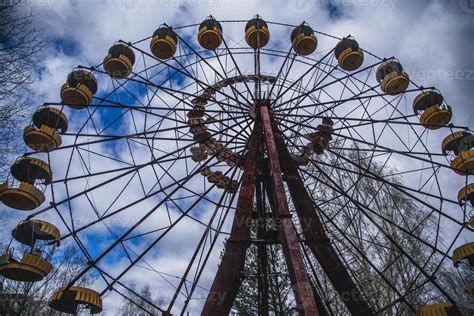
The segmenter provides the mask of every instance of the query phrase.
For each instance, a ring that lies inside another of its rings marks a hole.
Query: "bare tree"
[[[268,311],[276,315],[288,315],[295,310],[296,304],[286,262],[281,245],[277,243],[279,242],[277,222],[268,219],[264,224],[266,233],[260,238],[267,240],[269,243],[257,244],[251,244],[247,250],[243,274],[241,284],[232,308],[232,315],[257,315],[259,311],[258,300],[258,280],[261,276],[258,268],[259,256],[259,247],[264,247],[267,255],[265,276],[268,290]],[[257,239],[257,223],[253,222],[251,228],[251,236]],[[222,257],[224,252],[221,252]]]
[[[319,185],[312,193],[316,200],[323,197],[332,201],[324,206],[323,220],[333,218],[327,224],[329,233],[336,248],[369,301],[378,308],[385,308],[384,315],[412,314],[409,306],[418,307],[430,301],[441,301],[445,299],[439,295],[439,292],[426,281],[415,263],[429,273],[434,273],[438,276],[437,281],[442,287],[451,289],[453,297],[460,297],[462,286],[461,280],[451,273],[455,271],[451,264],[445,260],[442,266],[437,266],[442,257],[427,245],[444,245],[442,232],[437,233],[437,218],[420,203],[398,189],[407,180],[393,175],[398,172],[373,159],[369,154],[355,149],[338,153],[354,163],[345,163],[342,169],[337,170],[330,167],[341,163],[336,156],[328,155],[328,161],[318,167],[310,168],[310,172],[322,183],[330,183],[329,176],[344,189],[340,193],[325,185]],[[333,290],[324,291],[324,300],[333,302],[332,309],[337,314],[345,314],[345,308],[340,301],[331,299],[336,295]],[[399,293],[405,294],[399,305],[391,305],[399,300]],[[368,212],[367,208],[374,210],[378,216]],[[325,280],[330,290],[330,282]],[[324,280],[322,272],[319,279]],[[423,281],[427,285],[419,286]],[[403,245],[403,253],[399,247]]]
[[[268,287],[268,307],[269,311],[276,315],[287,315],[294,310],[296,305],[293,294],[293,290],[291,286],[291,282],[282,248],[280,244],[266,245],[267,259],[267,273],[266,275]],[[257,267],[258,261],[258,247],[252,244],[247,251],[243,279],[232,308],[233,314],[238,315],[258,315],[258,271]]]
[[[157,306],[161,306],[164,302],[162,298],[154,298],[151,292],[149,284],[145,284],[137,289],[137,284],[133,282],[127,286],[130,290],[127,296],[122,298],[121,306],[120,311],[120,315],[127,316],[135,316],[156,315],[158,311],[154,307],[147,302],[149,302]],[[138,293],[139,297],[132,292]]]
[[[31,85],[35,79],[34,70],[39,60],[41,51],[49,44],[43,39],[42,32],[34,27],[32,13],[22,13],[21,0],[16,1],[2,1],[0,8],[0,136],[0,158],[2,177],[6,171],[11,161],[22,149],[21,132],[32,106],[31,97]]]

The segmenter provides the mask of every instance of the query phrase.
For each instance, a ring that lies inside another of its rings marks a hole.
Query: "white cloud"
[[[35,87],[38,103],[59,101],[59,89],[71,69],[77,65],[99,65],[109,48],[118,39],[133,42],[149,36],[162,23],[178,26],[201,22],[209,13],[221,20],[247,20],[258,12],[266,20],[291,24],[307,21],[315,30],[341,37],[351,34],[356,37],[362,47],[382,57],[397,56],[416,83],[426,86],[436,85],[454,109],[454,123],[458,125],[472,125],[471,99],[473,94],[469,74],[474,68],[468,47],[472,17],[454,5],[439,1],[426,2],[422,4],[408,1],[287,1],[257,1],[191,0],[180,2],[174,0],[138,1],[117,0],[99,1],[90,0],[77,2],[61,1],[37,2],[35,8],[38,26],[44,28],[46,35],[57,41],[44,58]],[[71,150],[60,150],[52,154],[52,163],[56,180],[64,178],[69,167],[69,177],[84,175],[85,165],[91,168],[91,173],[125,167],[129,163],[137,165],[149,161],[152,154],[159,157],[185,144],[167,140],[154,141],[154,150],[137,143],[119,140],[112,146],[102,143],[82,147],[121,160],[117,161],[84,152],[85,164],[76,152],[68,166]],[[144,260],[161,272],[181,275],[204,230],[203,226],[186,217]],[[192,161],[187,166],[179,160],[167,175],[159,166],[143,168],[132,180],[111,208],[111,212],[145,196],[152,187],[152,192],[187,174],[186,168],[193,168],[197,165]],[[108,225],[119,235],[155,206],[170,190],[127,209],[111,219]],[[141,132],[160,122],[157,117],[133,111],[133,115],[128,111],[120,121],[123,130],[105,130],[109,134],[120,135]],[[94,191],[87,195],[100,212],[105,211],[126,185],[130,175]],[[137,229],[137,234],[164,227],[169,224],[168,210],[173,222],[181,213],[170,203],[159,207],[145,223]],[[172,290],[168,283],[142,268],[134,268],[124,277],[125,281],[149,282],[155,294]],[[81,224],[89,223],[97,218],[84,194],[72,203],[73,218]],[[271,40],[267,48],[289,51],[289,27],[270,25]],[[223,23],[227,43],[236,47],[247,47],[243,37],[245,23]],[[69,195],[74,194],[114,177],[116,173],[68,182]],[[465,180],[443,170],[440,176],[445,194],[454,199],[458,189]],[[213,278],[222,244],[220,239],[199,284],[208,289]],[[100,236],[100,249],[104,249],[114,241],[104,225],[96,225],[80,234],[85,238],[93,235]],[[119,274],[127,264],[122,251],[117,251],[102,265],[113,275]],[[183,106],[178,100],[183,95],[170,95],[160,90],[160,99],[154,98],[150,106],[159,107],[165,104]],[[277,74],[282,58],[266,56],[262,63],[262,73]],[[66,113],[71,120],[71,132],[78,131],[87,118],[84,113],[66,109]],[[319,46],[314,58],[321,58],[338,41],[318,34]],[[389,161],[401,170],[412,170],[424,164],[401,157],[394,157]],[[449,130],[429,132],[428,142],[431,150],[439,153],[439,144]],[[127,242],[129,247],[139,254],[158,234],[137,238],[138,243]],[[214,210],[212,202],[193,211],[194,216],[206,222]],[[136,101],[129,95],[138,91],[133,89],[120,95],[132,105],[148,104],[148,97],[142,93]],[[237,56],[244,73],[253,73],[252,56]],[[99,76],[99,94],[105,94],[113,89],[112,81],[104,76]],[[333,85],[326,90],[329,95],[320,95],[320,100],[328,100],[332,97],[339,98],[342,85]],[[198,175],[185,186],[200,193],[204,192],[202,176]],[[386,146],[402,146],[388,130],[380,143]],[[104,129],[108,114],[99,110],[93,115],[94,121]],[[109,294],[105,300],[106,312],[112,314],[116,306],[116,296]],[[197,26],[176,31],[182,36],[188,36],[196,43]],[[136,70],[143,69],[143,60],[149,65],[156,61],[137,52]],[[412,92],[408,99],[401,101],[399,111],[411,115],[411,98],[415,96]],[[56,184],[54,188],[58,201],[66,197],[64,184]],[[326,4],[340,4],[337,19],[332,18]],[[295,78],[306,70],[306,66],[296,63],[291,76]],[[166,119],[160,129],[184,125]],[[405,139],[412,136],[411,131],[401,128],[394,128]],[[193,301],[191,313],[196,314],[200,310],[202,301]],[[205,66],[194,70],[212,77],[212,70]],[[211,201],[218,202],[220,190],[215,190],[208,196]],[[43,215],[53,222],[59,223],[59,219],[50,211]],[[174,137],[174,131],[158,132],[158,137]],[[448,72],[458,72],[465,74],[458,80],[452,79]],[[94,133],[94,127],[89,121],[82,133]],[[233,214],[231,210],[224,228],[228,233]],[[100,138],[83,136],[78,139],[78,143],[94,140]],[[136,45],[147,52],[149,44],[147,40]],[[189,192],[181,189],[173,198],[186,196]],[[158,83],[168,74],[161,74],[151,80]],[[64,137],[65,145],[74,143],[73,137]],[[371,134],[371,129],[359,128],[362,135]],[[210,61],[215,69],[220,69],[218,61],[214,59]],[[342,107],[335,112],[342,115],[350,110]],[[63,204],[59,209],[68,215],[69,207]],[[19,215],[11,218],[11,225],[23,217]],[[191,202],[178,201],[179,206],[190,206]],[[366,65],[376,60],[366,55]],[[184,112],[180,112],[176,119],[185,120]],[[351,116],[363,115],[363,111],[359,110]],[[384,111],[379,113],[380,118],[388,114]],[[164,115],[163,111],[153,110],[157,114]],[[97,289],[102,289],[103,284],[97,284]],[[171,166],[171,161],[161,166]],[[187,79],[182,85],[192,82]],[[454,208],[448,212],[459,212]],[[374,83],[373,72],[370,81]]]

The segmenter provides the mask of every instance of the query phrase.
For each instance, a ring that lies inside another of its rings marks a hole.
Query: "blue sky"
[[[472,109],[474,73],[474,61],[472,55],[474,31],[474,11],[462,1],[357,0],[286,1],[214,0],[138,0],[134,1],[124,0],[87,1],[33,0],[24,9],[35,13],[35,23],[53,42],[36,71],[38,79],[34,86],[34,92],[37,103],[58,101],[60,87],[70,70],[77,65],[99,65],[108,49],[118,39],[132,42],[148,37],[162,23],[177,26],[199,23],[210,13],[220,20],[247,20],[258,12],[266,20],[297,25],[303,20],[309,23],[315,30],[341,37],[351,34],[356,37],[362,47],[380,56],[397,56],[414,81],[424,86],[435,86],[441,90],[447,102],[453,106],[456,125],[473,126],[474,113]],[[201,227],[191,220],[185,220],[171,239],[154,250],[147,260],[153,265],[173,273],[173,261],[177,267],[183,267],[189,254],[189,241],[200,238]],[[136,207],[113,224],[116,234],[123,232],[147,210],[159,201],[162,194]],[[97,256],[114,238],[103,227],[83,235],[92,254]],[[93,147],[107,155],[131,162],[124,142]],[[110,198],[125,186],[127,178],[94,196],[98,205],[110,203]],[[103,262],[115,275],[126,265],[123,252],[117,251]],[[119,109],[101,109],[94,118],[98,124],[105,126],[125,110]],[[107,130],[107,134],[133,133],[129,111],[125,118]],[[287,50],[289,36],[275,27],[271,40],[272,47]],[[243,38],[243,24],[225,24],[224,33],[237,42]],[[67,110],[71,125],[70,132],[77,131],[84,119],[84,113]],[[66,162],[71,152],[55,156],[57,174],[64,174],[67,166]],[[117,163],[91,160],[88,164],[96,171],[119,167]],[[85,201],[78,201],[74,211],[77,217],[79,208],[85,222],[93,216]],[[445,179],[448,195],[454,195],[463,180],[451,177]],[[151,155],[140,144],[131,144],[138,160],[145,163]],[[147,281],[150,277],[137,268],[127,275],[126,281]],[[123,104],[140,105],[127,91],[119,90],[118,97]],[[131,181],[127,193],[142,196],[137,174]],[[99,76],[99,97],[107,94],[110,82],[105,76]],[[144,101],[146,97],[143,85],[137,84],[126,87]],[[180,34],[187,40],[194,41],[197,27],[183,29]],[[147,228],[164,227],[165,216],[157,216]],[[193,211],[196,216],[207,217],[209,205],[205,204]],[[278,59],[268,59],[268,73],[275,73],[278,68]],[[111,296],[104,300],[108,313],[113,314],[115,297]],[[173,80],[174,87],[189,83],[184,76],[177,74]],[[446,134],[430,134],[430,142],[438,145]],[[83,174],[78,156],[74,156],[76,171],[77,175]],[[129,244],[138,252],[145,247],[137,240]],[[145,168],[140,176],[146,177],[153,173],[152,168]],[[84,182],[74,189],[78,190],[90,187],[90,183]],[[170,207],[172,217],[180,216],[176,207]],[[147,190],[153,187],[153,179],[146,179]],[[320,37],[322,50],[328,45],[324,37]],[[190,184],[189,188],[202,185],[200,179]],[[22,216],[11,218],[12,225]],[[199,311],[199,304],[195,304],[192,311]],[[137,55],[136,65],[140,65],[141,57]],[[58,195],[65,196],[58,185]],[[216,264],[219,258],[213,257],[212,264]],[[174,99],[164,93],[163,98]],[[143,242],[150,242],[151,238],[146,237]],[[173,256],[164,256],[174,250]],[[211,276],[206,274],[207,281],[212,280]],[[159,292],[159,287],[152,287],[154,291]],[[160,102],[156,101],[152,106],[159,106]],[[127,203],[125,198],[118,203]],[[104,286],[98,283],[97,290]]]

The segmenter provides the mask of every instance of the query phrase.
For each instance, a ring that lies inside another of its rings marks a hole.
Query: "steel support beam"
[[[367,316],[374,315],[374,311],[365,300],[363,296],[351,278],[346,268],[331,244],[316,210],[299,174],[296,165],[291,158],[282,136],[279,131],[277,125],[272,122],[272,126],[274,131],[279,154],[282,162],[283,171],[286,176],[286,180],[303,232],[307,244],[328,277],[344,303],[352,315],[359,315]]]
[[[257,163],[257,158],[260,145],[261,125],[257,120],[251,135],[247,160],[244,170],[241,187],[238,200],[230,236],[227,242],[226,248],[201,314],[210,316],[219,315],[229,315],[240,286],[245,262],[245,258],[246,252],[250,243],[250,231],[252,219],[252,212],[254,208],[254,198],[256,181]]]
[[[267,244],[257,244],[257,261],[258,265],[257,269],[258,285],[258,314],[262,316],[269,316],[269,301],[268,284],[267,269],[268,263]],[[267,231],[266,226],[266,217],[265,213],[266,211],[263,190],[263,181],[258,181],[256,189],[256,207],[258,216],[257,223],[257,239],[262,239]],[[260,158],[259,164],[261,167],[262,162]]]
[[[279,230],[282,247],[286,260],[299,313],[302,315],[314,316],[319,315],[314,298],[314,294],[312,290],[310,282],[304,263],[302,254],[287,202],[280,164],[268,107],[264,104],[259,106],[264,132],[268,158],[269,158],[270,171],[274,193],[274,211],[276,216],[279,220]]]

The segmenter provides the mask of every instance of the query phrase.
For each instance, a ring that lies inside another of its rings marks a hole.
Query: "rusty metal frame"
[[[270,183],[272,194],[269,198],[275,216],[279,221],[279,233],[292,284],[298,312],[302,315],[319,315],[316,303],[316,298],[305,265],[297,234],[289,210],[277,148],[269,111],[268,104],[259,104],[259,110],[253,131],[250,139],[249,150],[235,215],[230,236],[226,246],[224,254],[202,311],[202,315],[227,315],[231,310],[242,280],[246,253],[251,241],[250,234],[255,192],[260,195],[257,200],[258,225],[262,226],[262,219],[265,215],[264,202],[262,198],[262,187],[266,181],[259,182],[257,187],[257,174],[266,169],[270,172]],[[268,287],[266,276],[266,249],[259,245],[258,252],[258,263],[259,289],[258,310],[261,315],[268,315]],[[266,166],[262,159],[258,160],[265,144],[268,157]],[[265,230],[258,229],[257,234],[261,235]]]
[[[301,315],[319,315],[316,305],[311,285],[307,271],[305,267],[303,257],[298,240],[296,232],[289,209],[284,187],[283,176],[281,170],[275,138],[273,131],[269,110],[267,105],[260,105],[260,111],[269,163],[270,171],[274,193],[274,210],[275,215],[279,220],[279,231],[283,252],[285,256],[296,301],[298,310]]]
[[[268,289],[269,291],[267,272],[268,259],[267,246],[264,242],[257,245],[257,264],[258,298],[258,314],[264,316],[269,316],[269,296]],[[256,188],[256,209],[258,218],[257,219],[257,239],[263,239],[267,231],[266,224],[266,214],[264,194],[264,184],[260,176]],[[262,167],[262,161],[263,153],[261,153],[257,166]]]
[[[261,132],[261,124],[256,121],[250,140],[248,156],[243,175],[241,187],[231,231],[230,237],[227,242],[226,248],[201,314],[210,316],[219,315],[228,315],[231,309],[241,283],[242,274],[245,262],[245,255],[250,243],[250,234],[256,179],[257,165],[256,161],[260,145],[259,140]]]
[[[262,197],[263,191],[267,191],[271,208],[279,223],[279,234],[292,284],[298,312],[302,315],[319,315],[318,308],[324,306],[310,281],[295,227],[289,209],[283,178],[284,176],[298,216],[305,242],[330,280],[345,305],[352,315],[375,315],[373,310],[355,284],[331,243],[316,210],[300,176],[296,165],[291,158],[282,136],[271,114],[267,103],[257,104],[259,110],[250,141],[248,154],[235,215],[229,240],[201,315],[226,315],[230,312],[242,281],[246,254],[251,241],[252,212],[257,214],[257,240],[265,233],[264,226],[265,209]],[[260,315],[268,315],[268,284],[266,278],[266,247],[259,244],[257,253],[258,299],[258,310]],[[263,161],[263,148],[265,144],[267,159]],[[256,212],[254,212],[254,196],[256,200]],[[324,308],[321,313],[326,314]]]
[[[337,253],[331,244],[327,234],[309,195],[306,190],[303,182],[298,172],[297,166],[291,158],[280,131],[272,118],[272,127],[274,131],[278,150],[291,197],[298,216],[306,243],[330,280],[341,299],[352,315],[360,315],[369,316],[375,314],[373,310],[365,300],[362,294],[355,284]]]

